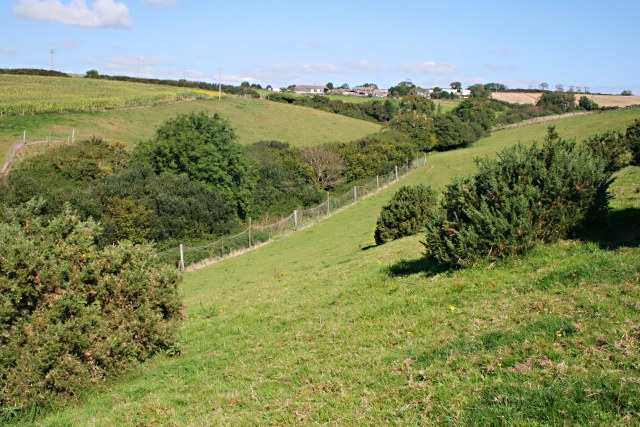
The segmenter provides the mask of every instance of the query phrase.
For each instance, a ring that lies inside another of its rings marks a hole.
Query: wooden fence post
[[[398,180],[399,179],[398,174],[398,168],[396,164],[395,169],[395,180]]]
[[[252,229],[252,220],[250,216],[249,221],[248,238],[249,248],[251,248],[252,244],[252,237],[251,233]]]
[[[357,187],[355,186],[353,187],[354,203],[357,202]]]
[[[297,210],[294,210],[294,231],[297,231],[298,229],[298,225]]]
[[[184,252],[183,248],[183,244],[181,244],[179,245],[180,253],[180,268],[183,272],[185,269]]]

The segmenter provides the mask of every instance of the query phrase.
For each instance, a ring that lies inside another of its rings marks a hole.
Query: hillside
[[[419,235],[372,248],[374,224],[380,208],[399,186],[394,186],[314,226],[265,247],[187,275],[183,286],[188,318],[183,328],[180,356],[156,358],[127,377],[81,397],[79,403],[37,421],[41,425],[289,425],[312,424],[351,425],[556,425],[561,424],[636,425],[640,412],[637,396],[640,392],[638,315],[640,256],[637,225],[625,229],[629,241],[613,251],[599,248],[599,241],[564,241],[550,247],[540,247],[528,256],[462,271],[441,271],[423,260]],[[403,179],[402,184],[422,182],[441,188],[454,176],[469,173],[474,157],[493,153],[518,140],[529,141],[544,133],[547,124],[499,132],[467,149],[429,155],[431,168],[419,169]],[[640,111],[628,110],[574,118],[556,123],[562,136],[582,138],[603,130],[624,128]],[[613,214],[622,224],[640,213],[640,167],[624,169],[614,187]]]
[[[640,96],[601,95],[583,94],[575,94],[577,99],[582,96],[586,96],[602,107],[625,107],[635,105],[640,105]],[[528,93],[530,92],[492,92],[491,98],[510,103],[527,104],[535,104],[541,96],[541,92]]]
[[[206,111],[212,114],[217,113],[230,121],[238,136],[241,143],[247,144],[262,140],[278,140],[298,146],[308,146],[334,141],[349,141],[377,131],[381,128],[376,124],[316,110],[254,99],[224,98],[185,102],[124,110],[114,110],[99,112],[42,114],[23,116],[4,116],[0,118],[0,159],[4,157],[14,143],[21,138],[25,129],[27,133],[27,140],[43,140],[49,137],[66,141],[74,128],[76,139],[87,138],[95,135],[111,141],[118,140],[130,146],[141,140],[151,138],[158,126],[168,119],[180,113],[187,113],[193,111]]]

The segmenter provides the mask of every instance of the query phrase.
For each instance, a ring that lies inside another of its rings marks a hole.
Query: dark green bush
[[[393,170],[395,166],[403,165],[409,160],[415,159],[416,148],[408,136],[401,132],[393,130],[387,130],[347,143],[341,144],[337,147],[345,163],[344,174],[349,182],[363,178],[386,174]]]
[[[577,230],[586,220],[595,220],[607,209],[607,190],[611,180],[611,172],[606,170],[606,163],[603,159],[595,158],[589,150],[572,142],[560,139],[554,129],[550,127],[550,132],[544,144],[527,147],[520,144],[515,147],[503,150],[496,159],[483,158],[476,161],[478,170],[474,176],[453,183],[446,189],[439,211],[427,225],[426,244],[428,254],[444,265],[455,267],[468,267],[482,260],[492,261],[514,254],[526,253],[538,242],[549,242],[566,237]]]
[[[640,119],[636,119],[629,127],[627,127],[625,136],[630,149],[632,154],[632,159],[631,163],[634,165],[640,165]]]
[[[618,131],[611,131],[596,135],[584,141],[584,144],[594,157],[602,158],[606,163],[606,169],[609,171],[616,171],[626,166],[630,163],[632,155],[628,142],[623,133]]]
[[[375,241],[378,245],[406,236],[416,234],[424,227],[433,213],[436,206],[437,198],[436,194],[430,187],[423,185],[416,186],[403,186],[396,192],[389,203],[383,206],[379,217],[377,221],[377,225],[374,236]]]
[[[1,212],[0,241],[3,250],[0,260],[0,408],[18,410],[45,403],[48,398],[74,395],[80,388],[96,382],[154,354],[174,345],[177,325],[181,317],[181,304],[177,288],[177,271],[157,263],[154,249],[148,245],[137,246],[126,242],[100,249],[94,244],[99,228],[92,220],[82,222],[69,208],[48,222],[37,214],[39,205],[31,201],[25,209]]]

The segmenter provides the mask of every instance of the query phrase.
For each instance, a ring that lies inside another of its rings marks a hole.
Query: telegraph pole
[[[54,68],[54,55],[56,52],[56,50],[54,49],[50,49],[51,59],[51,69],[53,72]]]

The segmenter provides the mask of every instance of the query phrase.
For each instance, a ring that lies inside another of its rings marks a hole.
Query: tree
[[[343,83],[339,88],[341,89],[345,89],[346,90],[350,89],[350,87],[347,83]]]
[[[401,97],[406,96],[411,94],[416,87],[414,84],[408,81],[404,81],[399,83],[395,86],[389,87],[389,96],[394,97]]]
[[[432,115],[435,110],[435,104],[432,100],[416,95],[408,95],[403,97],[400,106],[401,111],[404,113],[412,112],[417,114]]]
[[[631,90],[623,90],[621,93],[622,96],[632,96],[633,94]]]
[[[241,82],[240,87],[244,88],[248,88],[250,87],[250,83],[246,81],[242,81],[244,82]]]
[[[488,98],[492,95],[491,94],[489,90],[485,89],[484,85],[480,84],[475,84],[471,86],[470,85],[469,89],[471,92],[471,97],[474,98]]]
[[[507,86],[503,84],[499,83],[488,83],[484,85],[485,89],[494,92],[505,91],[507,90]]]
[[[456,81],[457,82],[451,82],[450,85],[451,88],[456,90],[459,91],[461,90],[462,86],[462,84],[461,83]]]
[[[558,84],[555,86],[556,92],[564,92],[564,88],[562,84]]]
[[[328,82],[326,85],[326,86],[329,90],[333,90],[334,88],[334,84],[332,82]]]
[[[546,83],[543,83],[539,84],[539,86],[542,91],[544,91],[548,90],[549,85]]]
[[[99,76],[99,74],[97,70],[93,69],[86,72],[84,77],[87,78],[98,78]]]
[[[198,113],[181,114],[165,123],[157,129],[155,138],[137,145],[135,156],[151,165],[156,173],[168,172],[179,174],[183,173],[197,181],[201,181],[226,199],[235,203],[239,217],[244,218],[249,210],[251,194],[256,184],[256,175],[250,163],[244,147],[238,143],[235,133],[228,123],[217,114],[210,116],[203,112]]]
[[[583,96],[579,98],[578,106],[582,109],[588,111],[596,110],[599,108],[598,104],[593,101],[593,100],[586,96]]]
[[[342,173],[345,167],[344,160],[335,148],[325,145],[319,146],[305,147],[301,148],[301,157],[302,161],[309,165],[313,170],[317,180],[324,190],[332,189],[342,181]]]
[[[417,115],[413,113],[406,113],[395,116],[386,126],[388,128],[395,129],[408,135],[409,135],[416,146],[416,148],[422,151],[432,151],[436,145],[437,141],[433,119],[422,115]]]
[[[575,109],[575,95],[571,93],[551,92],[545,92],[535,105],[549,111],[559,113],[563,113],[571,111]]]

